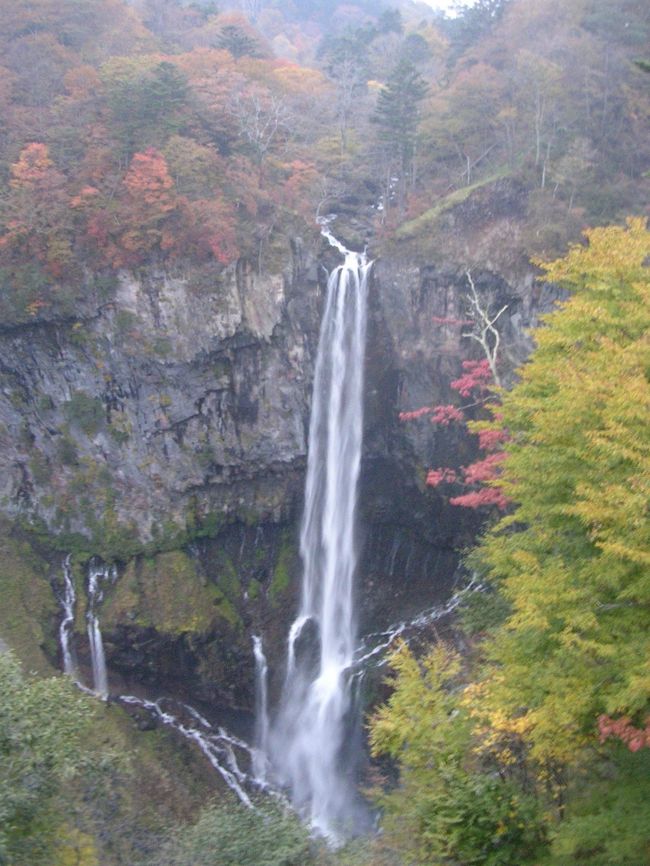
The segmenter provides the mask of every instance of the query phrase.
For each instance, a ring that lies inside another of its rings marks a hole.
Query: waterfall
[[[64,614],[59,627],[59,637],[65,674],[76,680],[78,676],[76,664],[74,659],[71,641],[71,629],[74,621],[76,597],[71,567],[71,555],[67,555],[63,563],[64,590],[61,602]]]
[[[384,667],[387,662],[398,638],[408,645],[412,637],[417,636],[433,624],[451,615],[460,605],[468,594],[485,590],[474,574],[465,587],[457,591],[446,601],[422,611],[411,619],[390,625],[385,630],[366,635],[359,643],[354,663],[355,677],[362,677],[370,667]]]
[[[255,662],[255,747],[253,751],[252,766],[254,777],[260,784],[264,784],[266,780],[270,728],[268,710],[268,667],[261,637],[253,635],[253,642]]]
[[[309,435],[309,447],[304,509],[300,539],[303,574],[301,607],[289,634],[287,672],[279,713],[272,732],[272,761],[276,775],[289,789],[295,806],[310,822],[314,830],[336,843],[350,831],[358,805],[349,761],[343,751],[351,731],[352,699],[350,676],[356,645],[353,580],[357,558],[355,531],[357,488],[361,457],[363,410],[363,371],[366,325],[367,278],[371,264],[364,255],[348,251],[324,228],[323,235],[344,255],[345,261],[330,274],[317,355]]]
[[[88,603],[86,615],[87,630],[91,655],[91,661],[93,677],[93,690],[96,695],[104,699],[108,698],[108,681],[104,650],[98,615],[98,607],[103,597],[103,592],[101,584],[103,580],[115,577],[115,569],[95,561],[90,562],[88,574]]]

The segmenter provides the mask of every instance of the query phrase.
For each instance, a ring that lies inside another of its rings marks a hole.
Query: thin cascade
[[[456,592],[446,601],[421,612],[410,620],[405,620],[391,625],[383,631],[368,634],[360,641],[354,660],[355,676],[363,676],[370,667],[383,667],[387,662],[391,651],[394,647],[398,638],[408,645],[412,637],[417,635],[436,622],[448,616],[457,609],[467,595],[474,592],[481,592],[484,588],[474,575],[467,585],[462,589]]]
[[[103,598],[103,592],[102,583],[108,579],[115,579],[116,573],[114,566],[110,567],[94,559],[89,565],[88,576],[88,603],[86,615],[87,630],[91,655],[91,661],[93,677],[93,692],[104,700],[108,697],[108,680],[104,649],[98,614],[98,608]]]
[[[390,557],[389,564],[388,572],[391,579],[394,575],[396,559],[401,543],[400,537],[396,536],[393,541]]]
[[[69,553],[65,558],[63,564],[64,590],[60,600],[63,611],[63,616],[59,628],[59,638],[62,656],[64,673],[76,681],[78,677],[78,673],[72,645],[71,634],[75,616],[76,596],[71,565],[71,557]]]
[[[371,264],[364,255],[348,251],[324,226],[323,234],[345,259],[330,275],[317,355],[309,435],[309,452],[300,545],[303,568],[302,594],[299,612],[289,634],[286,678],[280,707],[271,734],[271,758],[276,776],[289,789],[294,806],[310,821],[312,827],[335,843],[350,833],[359,808],[345,745],[352,733],[353,704],[350,677],[356,646],[356,630],[353,580],[357,562],[356,532],[357,487],[361,457],[363,414],[363,375],[368,277]]]
[[[187,740],[196,744],[212,766],[220,775],[228,787],[246,807],[253,808],[253,803],[246,789],[246,785],[255,785],[255,780],[239,766],[235,749],[246,754],[252,762],[253,753],[250,747],[242,740],[229,734],[221,727],[214,731],[212,725],[197,711],[185,704],[179,706],[181,710],[189,715],[197,725],[181,721],[178,716],[162,708],[163,698],[153,701],[131,695],[120,695],[117,700],[128,705],[141,707],[151,714],[155,719],[176,731]]]
[[[252,767],[255,778],[262,784],[266,782],[269,742],[269,736],[270,726],[268,708],[268,666],[261,636],[254,635],[253,640],[255,663],[255,745],[252,758]]]
[[[156,720],[176,730],[186,739],[196,744],[227,785],[246,806],[253,807],[247,788],[258,791],[262,790],[274,796],[279,796],[258,774],[254,767],[257,751],[241,739],[230,734],[222,727],[215,728],[201,713],[190,705],[173,702],[185,718],[182,722],[176,715],[163,709],[162,704],[170,699],[163,698],[153,701],[130,695],[118,695],[114,699],[125,704],[138,706],[150,713]],[[59,599],[63,612],[59,633],[64,672],[73,678],[78,688],[105,700],[109,696],[106,664],[98,612],[102,600],[106,581],[116,579],[117,573],[115,566],[109,566],[96,559],[91,561],[88,569],[86,621],[90,647],[93,678],[93,689],[88,688],[80,681],[73,648],[72,627],[75,618],[76,596],[71,567],[71,556],[67,555],[63,564],[64,590]],[[238,754],[251,766],[251,773],[241,770]]]

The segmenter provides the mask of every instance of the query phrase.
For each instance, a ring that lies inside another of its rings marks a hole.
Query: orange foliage
[[[225,266],[238,258],[239,251],[236,239],[236,221],[231,207],[222,200],[214,198],[209,200],[181,201],[180,219],[177,227],[172,226],[172,232],[166,232],[163,242],[163,248],[168,249],[177,256],[189,256],[198,260],[204,260],[212,257]]]
[[[54,168],[47,145],[40,143],[31,143],[22,150],[18,161],[11,166],[11,173],[10,186],[15,189],[44,189],[59,186],[63,183],[63,177]]]
[[[189,32],[205,31],[205,45],[214,44],[223,28],[233,24],[264,52],[269,45],[240,15],[208,15],[194,8],[181,12],[183,34],[161,32],[169,54],[161,53],[162,42],[145,29],[135,10],[118,0],[85,0],[57,5],[45,0],[13,5],[1,0],[3,25],[0,42],[5,59],[0,67],[0,126],[11,131],[0,143],[6,178],[0,222],[0,254],[4,265],[38,264],[49,278],[65,280],[72,297],[86,268],[121,268],[183,257],[200,261],[212,259],[225,265],[253,250],[258,232],[266,236],[286,218],[311,219],[320,176],[293,124],[295,118],[307,117],[328,85],[321,74],[271,57],[233,57],[229,50],[199,46]],[[256,111],[264,111],[279,128],[272,141],[255,135]],[[57,308],[58,300],[33,296],[28,315],[37,315],[44,305]],[[45,127],[52,151],[38,138]],[[169,100],[170,111],[160,111],[161,100]],[[245,113],[250,101],[253,117]]]
[[[134,155],[124,180],[124,184],[137,207],[142,208],[146,211],[149,219],[157,219],[174,208],[174,201],[172,191],[174,184],[169,172],[165,158],[161,153],[153,148],[149,148],[143,153],[138,153]]]
[[[73,68],[64,75],[64,84],[66,93],[71,100],[83,100],[94,97],[101,86],[101,82],[98,74],[95,69],[86,65]]]
[[[288,172],[288,176],[281,189],[281,202],[286,208],[299,213],[308,220],[313,219],[316,208],[313,200],[320,176],[314,164],[300,160],[295,160],[283,166]]]
[[[39,142],[32,142],[21,151],[18,161],[10,166],[10,192],[7,202],[5,224],[5,233],[0,239],[0,248],[9,257],[34,258],[46,267],[51,275],[58,278],[63,275],[72,258],[70,231],[68,212],[69,199],[64,190],[65,178],[56,168],[50,157],[47,145]]]

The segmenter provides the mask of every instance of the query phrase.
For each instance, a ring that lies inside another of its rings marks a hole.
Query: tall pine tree
[[[427,92],[427,83],[409,59],[403,58],[396,65],[379,95],[377,105],[372,119],[379,127],[379,139],[382,144],[386,177],[386,186],[385,197],[387,202],[396,195],[398,207],[403,207],[408,189],[414,182],[414,161],[420,113],[420,105]]]

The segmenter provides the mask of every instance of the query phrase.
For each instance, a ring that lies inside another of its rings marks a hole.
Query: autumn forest
[[[479,0],[444,12],[417,0],[245,0],[219,3],[170,0],[0,0],[0,438],[3,456],[0,500],[0,866],[645,866],[650,863],[650,231],[650,10],[642,0]],[[358,651],[373,667],[346,671],[358,690],[344,716],[355,758],[339,759],[364,804],[339,834],[314,832],[300,804],[260,766],[270,702],[282,691],[285,647],[306,554],[298,539],[311,401],[327,273],[338,264],[325,224],[369,277],[365,413],[356,558],[359,632],[381,636]],[[189,730],[209,713],[237,732],[213,758]],[[100,623],[112,690],[84,687],[85,670],[95,670]],[[152,700],[173,690],[173,706]]]

